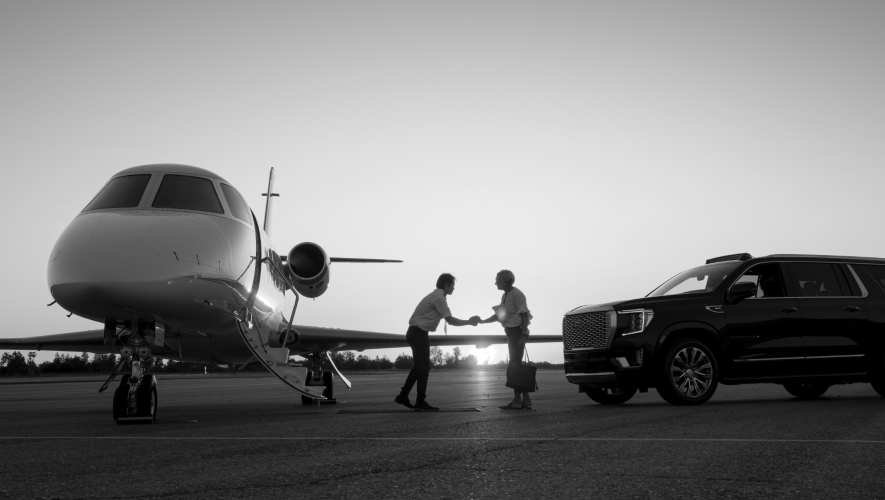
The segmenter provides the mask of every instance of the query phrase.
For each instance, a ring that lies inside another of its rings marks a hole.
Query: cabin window
[[[249,209],[240,195],[232,186],[221,183],[220,185],[225,198],[233,216],[247,223],[251,226],[251,219]]]
[[[87,206],[83,211],[119,208],[133,208],[138,206],[147,185],[151,177],[151,174],[142,174],[138,175],[131,175],[119,177],[112,179]]]
[[[152,205],[155,208],[161,208],[202,211],[220,214],[224,212],[212,181],[208,179],[189,176],[166,174],[163,179]]]

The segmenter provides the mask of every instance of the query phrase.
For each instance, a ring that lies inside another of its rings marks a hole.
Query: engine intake
[[[323,248],[314,243],[307,242],[299,244],[292,248],[287,257],[287,266],[288,272],[295,288],[301,295],[311,298],[315,298],[325,293],[329,283],[329,259]]]

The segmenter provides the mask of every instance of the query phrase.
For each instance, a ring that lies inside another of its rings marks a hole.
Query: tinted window
[[[766,297],[786,297],[784,282],[779,263],[764,263],[752,267],[741,276],[735,283],[750,282],[757,284],[757,293],[755,297],[759,298]]]
[[[248,208],[239,193],[232,187],[222,183],[221,188],[233,216],[250,224],[251,226],[251,218]]]
[[[832,264],[826,263],[788,263],[789,271],[795,293],[799,297],[838,296],[842,296],[842,294],[835,271]]]
[[[866,265],[862,267],[864,267],[873,277],[880,286],[885,290],[885,266],[877,265]],[[853,265],[856,270],[858,266],[853,264]]]
[[[165,175],[152,205],[156,208],[166,208],[203,211],[222,214],[223,209],[217,195],[213,184],[210,180],[196,177],[177,175]]]
[[[150,179],[151,174],[142,174],[119,177],[112,179],[83,211],[116,208],[133,208],[138,206],[144,191]]]

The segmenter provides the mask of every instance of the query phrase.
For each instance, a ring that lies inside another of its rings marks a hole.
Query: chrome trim
[[[864,357],[864,354],[855,354],[851,355],[837,355],[815,356],[806,356],[806,359],[816,359],[839,358],[853,358]]]
[[[607,349],[611,347],[614,338],[616,334],[617,328],[617,312],[613,309],[608,312],[609,328],[606,347]]]
[[[719,305],[720,306],[706,306],[706,309],[711,312],[720,314],[724,314],[723,306]]]
[[[606,351],[610,348],[606,347],[601,347],[603,348],[575,348],[563,351],[564,353],[568,353],[582,351]]]
[[[771,361],[794,360],[801,360],[807,358],[803,357],[794,357],[772,358],[768,358],[746,359],[736,359],[732,361],[736,362],[752,362]]]
[[[566,377],[578,376],[587,377],[607,377],[612,376],[616,373],[612,372],[602,372],[598,373],[574,373],[566,374]]]
[[[868,295],[868,292],[857,274],[850,264],[844,264],[849,269],[851,273],[854,277],[860,288],[862,293],[861,297],[865,299]]]

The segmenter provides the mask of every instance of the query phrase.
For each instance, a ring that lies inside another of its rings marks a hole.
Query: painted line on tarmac
[[[0,436],[0,440],[144,440],[167,441],[391,441],[449,441],[474,442],[478,441],[575,442],[684,442],[707,443],[767,443],[836,444],[872,444],[885,445],[885,440],[846,440],[782,439],[694,438],[557,438],[531,437],[516,438],[496,437],[231,437],[189,436],[176,437],[166,436],[23,436],[19,437],[7,436]]]

